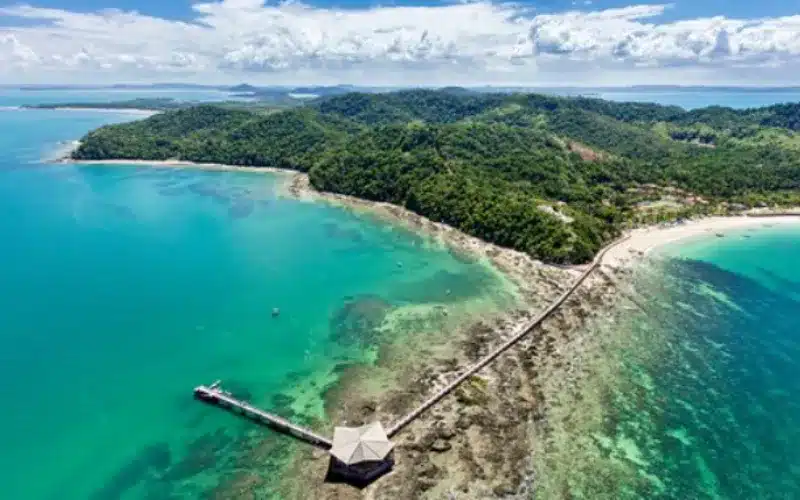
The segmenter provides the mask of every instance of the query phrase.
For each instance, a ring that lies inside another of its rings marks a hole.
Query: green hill
[[[650,201],[671,208],[655,216],[676,217],[718,206],[721,200],[749,204],[768,202],[797,203],[800,180],[800,105],[783,105],[742,111],[717,107],[691,111],[672,106],[526,94],[484,94],[459,89],[402,91],[382,94],[351,93],[317,99],[306,106],[266,115],[208,105],[168,112],[138,122],[104,127],[87,135],[72,156],[77,159],[177,159],[238,165],[273,166],[309,172],[312,184],[319,189],[397,204],[486,240],[517,249],[549,262],[570,263],[585,262],[628,221],[654,216],[641,208]]]

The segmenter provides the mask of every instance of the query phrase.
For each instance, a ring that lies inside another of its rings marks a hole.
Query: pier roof
[[[391,451],[394,445],[389,440],[380,422],[376,422],[359,427],[336,427],[334,431],[333,444],[330,452],[335,458],[348,465],[352,465],[360,463],[384,460]]]

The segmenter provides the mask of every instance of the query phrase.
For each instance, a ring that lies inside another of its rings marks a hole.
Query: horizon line
[[[141,88],[165,86],[182,87],[191,87],[207,89],[225,89],[242,86],[247,86],[259,89],[273,88],[280,89],[293,89],[305,87],[330,88],[344,87],[359,88],[376,88],[399,89],[428,88],[438,89],[449,88],[462,88],[466,89],[481,88],[557,89],[611,89],[615,90],[630,89],[691,89],[714,88],[747,89],[768,89],[772,90],[795,89],[800,89],[800,84],[790,85],[725,84],[693,84],[689,85],[671,84],[598,85],[548,85],[526,84],[410,84],[349,84],[345,83],[333,84],[310,84],[306,83],[292,84],[269,84],[265,85],[244,83],[222,84],[205,84],[189,82],[160,82],[156,81],[144,83],[128,83],[122,82],[102,84],[76,83],[0,83],[0,88],[46,88],[50,87],[111,89],[116,88],[137,87]]]

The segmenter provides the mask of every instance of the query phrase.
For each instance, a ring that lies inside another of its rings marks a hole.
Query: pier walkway
[[[572,285],[543,312],[521,327],[518,332],[483,358],[469,367],[443,388],[386,430],[386,435],[391,438],[453,391],[463,382],[489,364],[506,351],[515,345],[563,305],[569,298],[600,265],[606,253],[615,246],[627,240],[630,236],[626,236],[601,249],[589,267],[574,281]],[[252,420],[326,450],[332,448],[332,442],[328,439],[275,415],[268,413],[234,397],[229,393],[221,389],[219,380],[210,386],[201,385],[194,389],[194,397],[207,403],[237,412]]]
[[[246,417],[279,431],[307,442],[313,445],[328,450],[333,446],[331,441],[309,430],[294,424],[278,416],[268,413],[234,397],[219,387],[219,381],[209,386],[200,385],[193,390],[196,398],[211,404],[232,410],[236,410]]]
[[[602,249],[597,255],[590,266],[583,272],[567,290],[542,313],[520,328],[517,333],[486,356],[464,371],[455,379],[403,418],[387,429],[387,436],[391,438],[426,411],[432,407],[449,394],[467,379],[479,371],[521,340],[559,308],[592,273],[602,262],[603,257],[612,248],[628,239],[630,236],[625,236]]]

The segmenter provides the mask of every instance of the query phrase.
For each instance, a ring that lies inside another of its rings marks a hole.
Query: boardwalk
[[[570,288],[566,291],[542,313],[520,328],[520,331],[483,358],[464,371],[455,379],[414,410],[391,426],[387,431],[387,435],[391,438],[414,420],[441,400],[467,379],[489,364],[500,355],[520,341],[561,306],[601,263],[604,256],[611,248],[629,238],[627,236],[607,246],[597,255],[588,269],[574,282]]]
[[[627,236],[607,246],[599,252],[592,263],[575,281],[568,289],[543,312],[523,326],[509,339],[480,360],[465,370],[454,380],[393,425],[387,431],[387,436],[391,438],[441,400],[467,379],[495,360],[500,355],[515,345],[564,304],[567,300],[600,265],[605,254],[612,248],[630,237]],[[298,426],[284,419],[266,412],[234,397],[219,387],[219,381],[209,386],[197,386],[194,391],[195,397],[210,404],[236,411],[253,420],[327,450],[332,447],[331,441],[307,429]]]
[[[207,403],[233,410],[237,410],[243,415],[257,422],[261,423],[286,434],[290,435],[326,450],[332,447],[331,441],[309,430],[296,425],[282,418],[266,412],[236,398],[219,388],[219,382],[208,386],[199,386],[194,389],[195,397]]]

